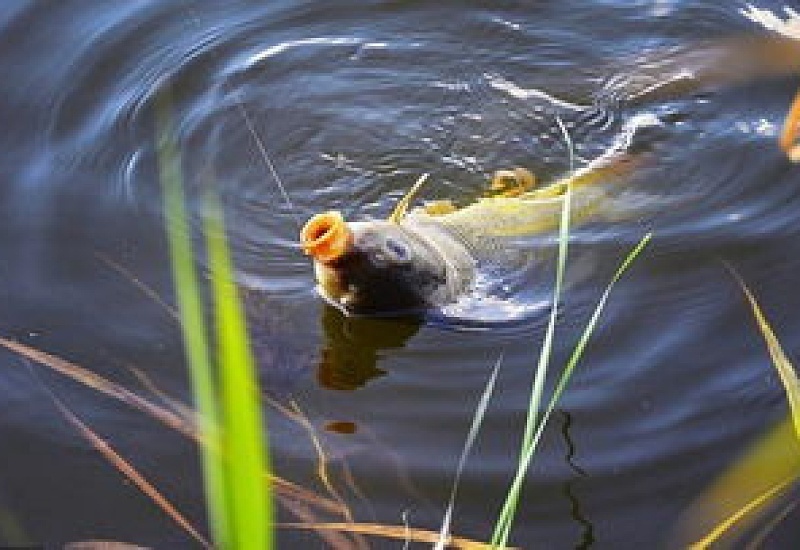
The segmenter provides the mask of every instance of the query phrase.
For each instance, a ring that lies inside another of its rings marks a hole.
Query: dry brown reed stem
[[[354,522],[352,512],[333,484],[329,473],[328,464],[329,460],[315,429],[308,417],[299,406],[296,401],[292,400],[288,408],[266,394],[262,397],[267,403],[280,412],[291,421],[301,426],[308,434],[317,456],[317,475],[331,497],[342,506],[343,511],[342,515],[349,524]],[[348,539],[348,548],[352,547],[355,550],[365,550],[369,548],[365,541],[356,534],[352,540]],[[312,517],[306,521],[313,523],[316,519]],[[292,510],[295,515],[299,517],[297,510]],[[338,549],[342,546],[333,546]]]
[[[153,395],[172,411],[183,418],[193,418],[195,411],[191,407],[167,394],[153,382],[153,380],[147,374],[137,367],[130,365],[124,365],[134,376],[140,383],[143,389],[149,392]]]
[[[168,427],[195,441],[199,444],[203,444],[202,435],[195,424],[164,408],[156,405],[116,383],[63,359],[15,341],[0,337],[0,345],[30,360],[48,367],[56,372],[112,398],[116,399],[154,418]],[[345,513],[340,504],[277,476],[271,475],[273,488],[278,496],[300,500],[328,512],[345,518]]]
[[[344,533],[338,531],[327,529],[314,530],[320,538],[329,544],[330,548],[338,550],[357,550],[357,546],[355,542]],[[317,520],[310,511],[307,506],[297,501],[288,501],[283,503],[292,514],[309,525],[314,524]]]
[[[63,415],[92,445],[110,463],[125,476],[129,479],[167,515],[185,531],[205,548],[210,549],[211,545],[173,505],[141,474],[128,462],[113,449],[106,441],[101,438],[75,415],[65,404],[47,389],[54,403]]]
[[[168,427],[177,431],[190,438],[199,439],[197,429],[191,423],[168,410],[158,406],[125,388],[86,369],[68,361],[13,340],[0,337],[0,345],[30,360],[43,365],[100,393],[118,400],[151,416]]]
[[[340,503],[343,507],[345,511],[345,519],[349,522],[353,522],[353,517],[351,512],[331,480],[328,467],[328,458],[320,440],[317,435],[316,431],[308,418],[303,412],[295,401],[291,401],[290,405],[296,421],[305,429],[314,448],[317,456],[317,475],[330,496],[334,500]]]
[[[385,538],[397,539],[429,544],[435,544],[440,536],[438,532],[418,528],[370,523],[355,523],[329,522],[327,523],[311,523],[307,524],[289,523],[278,523],[275,527],[318,531],[328,530],[360,534]],[[492,550],[491,545],[461,537],[451,536],[447,542],[447,547],[462,550]],[[509,550],[514,550],[513,547],[505,547]]]
[[[85,541],[66,543],[62,550],[149,550],[148,548],[133,544],[123,542],[103,540],[89,540]]]
[[[108,257],[96,252],[96,256],[106,265],[120,274],[156,303],[175,320],[180,323],[180,316],[177,310],[168,304],[149,286],[136,277],[130,270]]]

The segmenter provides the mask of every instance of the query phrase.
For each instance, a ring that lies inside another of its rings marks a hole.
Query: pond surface
[[[562,367],[618,263],[648,230],[656,236],[613,293],[589,347],[554,415],[528,477],[511,543],[523,548],[651,548],[667,544],[683,511],[752,440],[786,414],[785,396],[739,288],[723,264],[729,262],[753,288],[790,357],[800,351],[800,239],[800,172],[779,153],[775,138],[798,81],[751,58],[742,36],[770,36],[739,12],[745,4],[696,0],[488,2],[266,2],[16,2],[0,4],[0,122],[0,276],[0,334],[75,363],[162,404],[190,399],[179,327],[165,305],[173,302],[158,175],[153,107],[157,92],[169,84],[194,223],[202,221],[201,189],[213,184],[222,198],[263,382],[270,401],[302,410],[327,453],[332,480],[357,521],[438,529],[473,412],[495,362],[503,356],[498,382],[479,440],[464,470],[453,521],[455,534],[486,542],[514,472],[532,379],[552,297],[555,237],[544,234],[530,245],[549,258],[530,273],[525,316],[491,322],[442,318],[433,323],[345,318],[316,296],[310,263],[296,244],[300,225],[313,213],[339,208],[351,219],[385,218],[420,173],[432,174],[421,198],[468,202],[484,190],[494,170],[524,165],[546,182],[569,170],[569,134],[579,165],[598,155],[636,120],[657,121],[639,134],[651,160],[630,182],[612,213],[574,228],[554,350],[553,368]],[[140,412],[10,352],[0,350],[0,543],[55,545],[93,539],[124,541],[157,548],[191,548],[195,543],[96,452],[55,407],[53,394],[152,481],[190,520],[205,529],[201,480],[195,444]],[[278,475],[322,495],[328,494],[316,476],[317,454],[304,425],[265,403],[274,465]],[[770,533],[766,546],[785,549],[800,544],[796,511]],[[332,544],[312,532],[280,530],[279,548],[320,548]],[[402,541],[371,539],[373,548],[402,548]],[[299,521],[295,511],[282,507],[281,520]],[[781,3],[763,1],[760,6],[778,11]]]

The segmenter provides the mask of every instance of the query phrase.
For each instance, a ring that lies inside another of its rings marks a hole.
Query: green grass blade
[[[449,542],[451,521],[459,484],[468,456],[476,439],[492,394],[503,358],[502,354],[496,362],[476,408],[467,438],[458,463],[451,492],[438,538],[433,550],[444,550],[445,546]]]
[[[738,459],[698,501],[696,515],[718,518],[708,533],[693,544],[690,548],[706,548],[727,536],[743,531],[767,505],[800,477],[800,459],[797,453],[800,448],[800,381],[791,362],[788,358],[753,293],[734,269],[728,265],[729,270],[738,282],[747,300],[766,345],[773,364],[783,384],[790,410],[789,417],[749,450],[744,456]],[[794,437],[790,437],[789,424],[791,424]],[[725,511],[721,511],[721,501],[726,504]],[[795,453],[786,452],[793,446]]]
[[[734,273],[750,305],[760,331],[764,339],[774,366],[780,378],[785,390],[798,441],[800,443],[800,381],[791,362],[786,355],[779,341],[764,315],[753,294],[740,277]]]
[[[524,458],[529,462],[541,437],[545,425],[555,408],[576,366],[580,360],[591,336],[594,331],[612,290],[614,286],[651,239],[653,234],[647,233],[628,255],[617,270],[604,291],[578,342],[573,350],[556,386],[534,437],[533,444],[529,450],[529,454]]]
[[[273,532],[274,519],[268,483],[261,481],[269,470],[267,460],[266,438],[262,423],[261,403],[255,364],[250,348],[246,324],[233,275],[230,256],[225,237],[222,210],[215,195],[207,193],[206,203],[211,213],[206,224],[206,238],[212,275],[217,336],[218,362],[220,369],[223,447],[225,455],[227,502],[230,511],[229,518],[234,544],[231,548],[261,550],[274,547]]]
[[[595,328],[612,290],[615,285],[652,238],[652,233],[647,233],[629,253],[620,265],[605,289],[567,363],[551,398],[544,416],[545,418],[549,417],[563,392],[574,369],[582,356],[586,346]]]
[[[537,416],[546,379],[547,367],[552,351],[552,345],[568,251],[572,188],[568,184],[563,198],[559,231],[559,243],[557,265],[551,312],[540,352],[529,403],[523,440],[517,472],[517,476],[524,476],[523,459],[532,441],[537,422]],[[518,503],[520,489],[516,489],[512,486],[501,511],[492,536],[492,545],[506,546],[513,519]],[[560,118],[556,117],[556,121],[563,134],[568,149],[570,173],[575,171],[574,146],[567,130]]]
[[[568,184],[563,198],[560,223],[558,255],[552,305],[544,339],[541,347],[529,403],[521,453],[515,478],[524,478],[527,467],[523,460],[531,444],[537,423],[537,413],[540,407],[546,376],[547,367],[552,351],[552,346],[565,269],[568,250],[571,198],[572,190]],[[492,546],[506,546],[512,522],[517,508],[521,486],[513,485],[508,493],[493,532],[491,542]]]
[[[506,521],[501,527],[496,540],[493,535],[492,545],[504,548],[507,544],[514,513],[525,476],[547,422],[555,407],[585,349],[614,286],[651,239],[653,234],[647,233],[623,261],[608,284],[569,359],[561,375],[554,391],[532,437],[527,446],[512,484],[503,511],[509,510],[509,514],[500,518]]]
[[[162,92],[157,96],[156,109],[157,138],[159,167],[172,271],[186,354],[190,370],[193,396],[199,414],[205,443],[202,447],[203,457],[202,462],[208,515],[214,538],[221,547],[230,548],[231,539],[224,508],[224,482],[218,435],[218,411],[214,388],[214,382],[207,342],[207,331],[199,288],[195,273],[195,262],[187,219],[180,158],[176,144],[171,122],[171,106],[168,92]]]

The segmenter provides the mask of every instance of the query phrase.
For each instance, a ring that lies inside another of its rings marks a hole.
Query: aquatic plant
[[[438,538],[434,546],[435,550],[443,550],[450,537],[450,530],[459,482],[466,464],[467,458],[476,439],[492,394],[503,358],[502,354],[496,362],[476,408],[467,438],[456,469],[453,484]]]
[[[733,540],[748,530],[760,516],[776,504],[777,500],[800,478],[800,380],[754,295],[738,274],[731,269],[741,288],[750,307],[771,359],[785,391],[790,411],[787,417],[766,433],[740,457],[706,490],[698,498],[689,510],[679,529],[678,536],[695,541],[690,548],[703,549],[726,540]],[[709,523],[704,535],[697,535],[703,522]],[[773,522],[768,522],[762,533],[764,537],[773,526]],[[777,519],[782,519],[782,514],[778,514]]]
[[[552,335],[554,330],[555,318],[552,314],[541,350],[539,363],[537,367],[534,386],[528,408],[528,420],[515,476],[508,491],[494,530],[491,541],[493,547],[505,548],[509,537],[524,480],[545,427],[568,383],[574,370],[581,358],[614,286],[652,238],[652,234],[647,233],[627,255],[609,282],[559,376],[556,386],[542,413],[537,413],[541,410],[542,400],[542,389],[548,363],[552,354]],[[565,236],[562,231],[560,248],[566,249]],[[563,266],[559,266],[557,279],[563,277]],[[553,308],[554,313],[559,302],[554,301]],[[560,258],[566,256],[565,251],[559,254]]]
[[[551,309],[534,376],[526,418],[526,423],[515,475],[507,493],[506,498],[499,514],[490,542],[493,547],[506,547],[518,505],[523,482],[546,424],[567,384],[575,367],[580,359],[613,287],[653,236],[647,233],[625,258],[608,284],[564,368],[561,372],[558,382],[543,412],[540,415],[544,386],[551,357],[558,309],[561,297],[569,244],[572,189],[568,182],[562,200],[558,239],[558,252]],[[575,172],[575,160],[573,143],[562,121],[557,117],[556,121],[561,130],[569,153],[570,172]]]
[[[156,104],[159,164],[172,269],[194,397],[205,443],[202,447],[203,468],[209,518],[215,542],[223,548],[260,549],[273,548],[273,513],[269,485],[269,466],[266,433],[262,425],[260,393],[244,317],[233,277],[230,257],[224,233],[221,205],[210,190],[205,194],[205,204],[209,213],[204,229],[212,282],[216,358],[213,362],[202,299],[196,273],[190,232],[188,228],[179,155],[170,121],[169,92],[161,92]]]
[[[568,231],[561,231],[559,243],[559,265],[557,269],[555,298],[550,319],[541,350],[527,416],[528,421],[523,440],[523,447],[519,458],[515,476],[509,489],[490,542],[492,548],[506,548],[525,475],[531,464],[538,443],[545,427],[569,381],[574,370],[581,358],[614,286],[652,238],[652,233],[646,234],[624,259],[606,287],[559,377],[557,384],[542,414],[538,415],[542,402],[543,386],[548,362],[552,353],[552,344],[555,325],[555,316],[564,273],[568,235]],[[459,459],[451,491],[435,548],[441,550],[448,542],[458,485],[469,453],[476,439],[491,397],[502,360],[502,355],[497,361],[482,394],[474,414],[465,444]],[[561,226],[566,227],[569,219]],[[566,203],[565,210],[570,206]]]

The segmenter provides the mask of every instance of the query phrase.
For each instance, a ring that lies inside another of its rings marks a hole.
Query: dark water
[[[551,286],[551,270],[540,272],[542,312],[518,323],[470,328],[344,319],[314,295],[311,268],[295,244],[300,222],[315,212],[335,208],[354,218],[384,217],[420,172],[433,175],[425,197],[464,200],[479,194],[492,170],[523,164],[547,179],[568,169],[568,152],[555,116],[566,122],[581,160],[600,153],[634,117],[656,117],[661,125],[644,139],[657,159],[631,182],[628,211],[575,231],[553,364],[562,365],[620,258],[649,229],[656,238],[612,296],[602,322],[551,423],[529,476],[512,541],[522,548],[649,548],[667,544],[682,511],[751,440],[785,414],[785,398],[740,292],[720,261],[732,263],[754,289],[791,357],[800,347],[798,171],[777,151],[775,136],[798,81],[791,76],[693,81],[672,93],[632,96],[678,70],[697,43],[765,32],[739,14],[740,3],[675,0],[625,2],[594,0],[525,3],[383,2],[3,2],[0,6],[0,159],[0,334],[52,353],[150,396],[134,368],[168,396],[189,399],[179,328],[166,311],[136,286],[138,280],[172,303],[155,153],[153,106],[157,91],[169,84],[195,221],[200,220],[199,190],[212,180],[223,199],[263,380],[271,397],[286,405],[293,398],[316,428],[329,455],[334,480],[358,521],[411,525],[437,530],[474,407],[498,355],[506,357],[481,437],[464,474],[453,522],[456,534],[486,541],[513,471]],[[192,442],[113,400],[4,351],[0,353],[0,543],[13,544],[109,539],[165,548],[192,547],[194,543],[93,450],[55,409],[47,387],[152,480],[193,522],[204,524],[201,478]],[[321,493],[313,447],[304,428],[267,406],[273,457],[278,475]],[[795,512],[767,540],[768,547],[789,548],[800,543]],[[317,535],[280,531],[280,548],[324,548]],[[401,548],[402,541],[374,540],[374,548]],[[325,429],[330,422],[343,422],[348,435]],[[361,494],[345,484],[345,463]],[[287,197],[277,187],[272,167],[286,188]],[[258,139],[274,165],[264,162]]]

